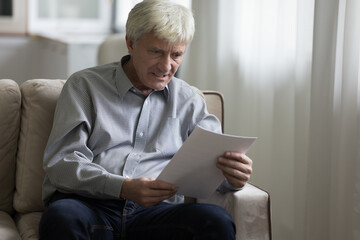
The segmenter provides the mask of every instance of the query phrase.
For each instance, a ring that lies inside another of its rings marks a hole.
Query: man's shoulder
[[[80,70],[74,73],[73,73],[71,77],[83,77],[95,75],[100,75],[100,76],[111,73],[117,69],[119,62],[112,62],[114,63],[110,63],[102,65],[92,67]]]
[[[90,84],[91,86],[94,82],[98,82],[102,80],[107,80],[111,79],[118,66],[119,62],[115,62],[107,64],[98,66],[96,66],[77,71],[70,76],[67,82],[69,84],[81,85],[82,86]]]
[[[172,84],[169,84],[170,90],[171,92],[171,90],[178,95],[179,95],[185,98],[196,97],[201,97],[200,93],[195,88],[185,81],[181,79],[174,77],[170,83]]]

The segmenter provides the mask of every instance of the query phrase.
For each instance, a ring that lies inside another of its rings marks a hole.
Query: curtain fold
[[[218,0],[197,0],[192,3],[196,24],[196,31],[194,40],[187,52],[179,76],[202,89],[220,90],[225,95],[225,133],[260,137],[249,153],[254,162],[254,172],[251,182],[269,191],[272,197],[273,231],[274,239],[360,239],[360,68],[360,1],[356,0]]]
[[[330,190],[332,194],[330,204],[331,211],[330,218],[330,224],[331,234],[334,238],[356,239],[360,239],[360,213],[359,209],[360,203],[360,181],[359,177],[360,163],[359,149],[360,143],[359,127],[360,121],[359,115],[360,111],[360,93],[359,89],[360,75],[360,60],[360,2],[356,0],[341,0],[339,4],[338,24],[336,54],[335,75],[334,84],[333,121],[334,136],[332,139],[332,164],[331,186]]]

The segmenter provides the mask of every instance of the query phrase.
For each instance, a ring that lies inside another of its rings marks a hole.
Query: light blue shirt
[[[123,181],[127,178],[150,177],[156,178],[197,125],[212,131],[221,132],[221,124],[215,116],[208,113],[204,99],[187,83],[174,77],[164,89],[150,93],[147,97],[134,87],[124,72],[121,64],[117,62],[83,70],[72,75],[65,84],[58,101],[55,113],[53,127],[45,152],[43,166],[46,173],[43,188],[43,201],[47,202],[55,191],[74,193],[95,198],[112,199],[119,199]],[[183,201],[183,196],[177,196],[167,201],[178,203]]]

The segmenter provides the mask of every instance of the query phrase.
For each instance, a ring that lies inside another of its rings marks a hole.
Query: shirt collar
[[[115,81],[118,93],[121,99],[125,96],[125,94],[133,88],[135,88],[132,84],[130,80],[125,73],[123,67],[124,64],[130,60],[130,55],[127,55],[123,57],[119,63],[117,68],[116,71]],[[164,89],[160,90],[155,90],[155,92],[163,92],[163,94],[166,100],[168,100],[169,96],[169,88],[167,84]]]
[[[133,86],[131,82],[128,78],[123,69],[123,65],[130,59],[130,55],[127,55],[122,58],[117,67],[116,72],[115,81],[118,93],[121,99],[124,97],[124,96]]]

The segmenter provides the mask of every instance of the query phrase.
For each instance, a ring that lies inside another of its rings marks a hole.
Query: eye
[[[182,53],[178,52],[174,53],[173,52],[173,57],[174,59],[178,59],[182,57],[184,55]]]
[[[162,54],[162,52],[160,50],[156,49],[151,49],[150,52],[151,54],[156,56]]]

